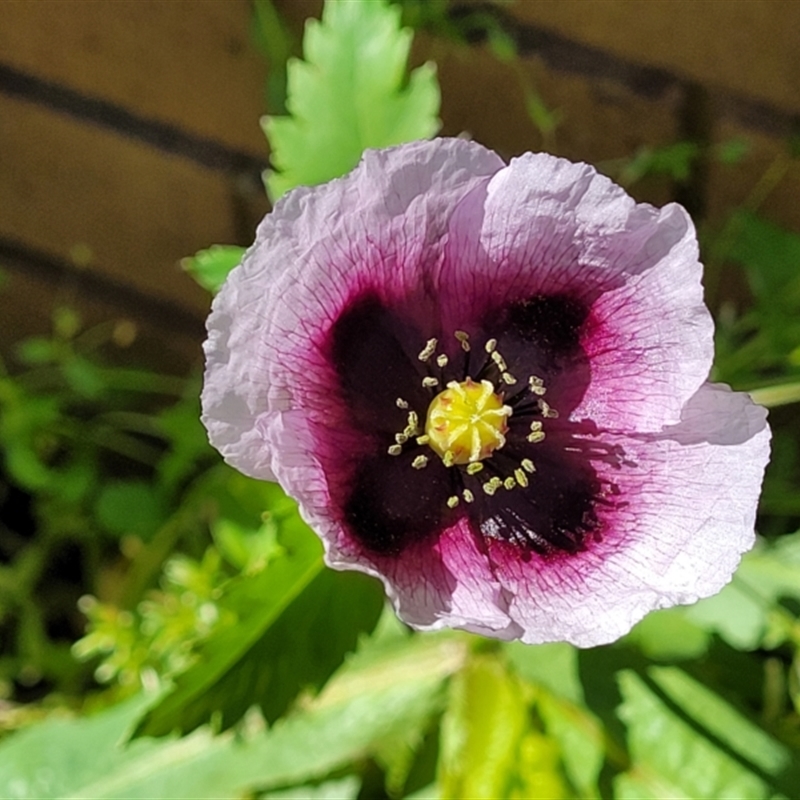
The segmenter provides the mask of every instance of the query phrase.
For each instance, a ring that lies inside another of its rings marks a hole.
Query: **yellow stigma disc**
[[[446,465],[474,463],[486,458],[505,444],[505,434],[508,430],[507,421],[513,410],[504,404],[501,396],[495,393],[493,384],[485,379],[477,383],[469,379],[460,383],[453,381],[447,384],[447,388],[436,396],[429,406],[424,432],[429,438],[428,444],[444,461]]]

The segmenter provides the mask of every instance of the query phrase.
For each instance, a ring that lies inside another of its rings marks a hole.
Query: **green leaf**
[[[577,652],[573,646],[565,643],[557,643],[531,646],[516,642],[504,644],[504,649],[510,661],[520,676],[533,683],[546,687],[555,694],[578,704],[584,701],[583,691],[578,673]]]
[[[438,711],[442,704],[442,682],[462,664],[465,649],[450,637],[418,637],[387,649],[367,662],[346,668],[307,709],[281,721],[267,731],[248,732],[247,724],[238,736],[228,733],[214,737],[205,728],[181,739],[138,739],[123,745],[127,732],[148,701],[140,697],[83,720],[49,720],[12,736],[0,744],[0,797],[43,800],[70,798],[101,799],[241,798],[262,790],[298,787],[323,778],[371,754],[374,742],[386,739]]]
[[[214,294],[220,289],[231,270],[240,263],[245,252],[245,248],[231,245],[213,245],[208,249],[199,251],[195,256],[184,258],[181,262],[182,268],[192,276],[200,286]]]
[[[59,348],[55,342],[49,338],[41,336],[35,336],[24,340],[18,343],[15,347],[17,358],[26,365],[35,366],[51,363],[57,360]]]
[[[441,798],[497,798],[501,797],[554,798],[566,797],[566,789],[558,770],[558,756],[554,743],[532,727],[522,687],[517,678],[506,670],[500,661],[491,657],[477,657],[462,670],[452,682],[450,703],[443,719],[438,781]]]
[[[788,613],[778,605],[782,598],[800,599],[800,532],[777,539],[773,545],[761,540],[754,550],[746,554],[731,583],[716,596],[702,600],[685,611],[688,620],[708,631],[717,633],[733,647],[742,650],[752,650],[762,646],[776,646],[784,640],[781,635],[782,623]]]
[[[598,719],[586,708],[583,690],[578,670],[578,652],[573,646],[563,643],[529,646],[515,642],[504,645],[504,650],[519,675],[536,686],[536,709],[544,724],[545,731],[558,743],[566,775],[582,797],[594,798],[599,796],[597,783],[604,756],[604,733]]]
[[[361,787],[361,781],[355,776],[347,776],[347,777],[329,781],[315,785],[307,785],[259,794],[259,800],[357,800]]]
[[[95,506],[95,512],[100,523],[111,533],[119,536],[133,534],[145,539],[150,539],[166,518],[167,514],[163,499],[151,484],[145,481],[116,481],[106,484],[101,490]]]
[[[138,724],[136,735],[165,735],[173,730],[190,731],[217,716],[224,729],[239,720],[251,705],[259,704],[269,723],[277,719],[304,688],[319,689],[355,646],[359,635],[374,628],[383,606],[383,590],[375,580],[357,573],[338,574],[323,566],[321,542],[295,514],[281,523],[278,540],[284,552],[258,573],[241,576],[219,603],[222,616],[234,616],[236,624],[219,626],[201,646],[197,663],[175,680],[175,689]]]
[[[649,658],[655,660],[680,660],[697,658],[706,652],[710,643],[710,635],[706,627],[699,625],[690,619],[685,608],[671,608],[650,613],[642,621],[637,624],[628,636],[628,641],[633,643]]]
[[[629,770],[615,779],[615,797],[641,800],[667,797],[718,800],[725,797],[740,800],[781,796],[791,781],[787,771],[791,766],[791,756],[788,750],[743,716],[716,694],[675,667],[653,667],[640,674],[626,669],[618,675],[624,701],[618,712],[628,729],[628,741],[632,762]]]
[[[345,0],[326,0],[321,23],[313,19],[307,22],[303,45],[304,60],[291,59],[288,64],[288,117],[267,117],[261,122],[271,146],[271,162],[276,171],[267,173],[265,180],[270,197],[274,200],[295,186],[317,184],[345,174],[356,165],[364,149],[384,147],[434,135],[440,126],[437,117],[440,97],[434,65],[427,64],[413,71],[406,83],[406,65],[412,38],[412,32],[400,27],[400,9],[380,0],[349,2]]]
[[[731,221],[738,234],[731,248],[731,258],[745,266],[752,290],[756,298],[767,304],[796,307],[800,301],[800,275],[797,268],[800,263],[800,235],[785,230],[747,211],[739,211]]]

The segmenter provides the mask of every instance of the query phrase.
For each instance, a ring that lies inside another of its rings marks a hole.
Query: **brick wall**
[[[0,347],[46,327],[54,301],[76,303],[89,321],[123,316],[139,323],[143,352],[174,369],[196,362],[208,297],[177,268],[178,259],[214,242],[249,243],[256,220],[267,210],[258,176],[269,155],[257,121],[264,110],[265,65],[253,47],[248,0],[3,0],[0,30],[0,262],[8,281],[0,296]],[[784,0],[521,0],[496,6],[522,57],[514,63],[501,62],[480,40],[469,46],[422,34],[416,40],[414,60],[435,59],[443,88],[443,134],[466,132],[507,156],[544,146],[572,158],[610,165],[645,144],[655,146],[690,138],[710,145],[744,137],[752,144],[749,156],[734,168],[707,157],[686,185],[655,177],[633,187],[636,196],[659,203],[678,197],[713,223],[750,195],[763,172],[786,148],[786,140],[800,128],[800,2]],[[775,221],[800,230],[800,173],[797,162],[786,162],[784,178],[764,201],[763,212]],[[555,134],[546,141],[526,111],[525,87],[560,116]],[[275,0],[298,35],[306,15],[319,14],[320,0]],[[455,15],[480,4],[452,2]]]

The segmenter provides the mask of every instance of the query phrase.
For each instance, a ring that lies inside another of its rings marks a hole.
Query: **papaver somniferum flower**
[[[691,602],[719,591],[754,540],[754,515],[770,440],[764,411],[743,394],[706,382],[712,360],[712,321],[704,304],[695,230],[685,210],[673,204],[660,209],[634,202],[622,189],[590,167],[542,154],[527,154],[506,164],[495,154],[468,140],[442,139],[365,153],[359,166],[340,180],[287,193],[261,224],[256,241],[216,297],[208,324],[203,415],[211,440],[228,462],[250,476],[276,481],[299,502],[303,516],[324,542],[328,565],[359,570],[381,578],[401,618],[418,629],[450,627],[531,643],[564,641],[587,647],[614,640],[652,609]]]

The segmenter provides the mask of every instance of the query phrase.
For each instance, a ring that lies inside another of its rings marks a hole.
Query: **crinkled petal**
[[[259,432],[269,424],[268,416],[303,407],[324,416],[331,401],[331,377],[319,348],[321,339],[350,299],[370,290],[387,299],[416,294],[419,299],[430,295],[427,276],[439,257],[442,239],[453,208],[464,195],[504,165],[498,156],[477,144],[457,139],[443,139],[365,153],[359,167],[343,178],[315,188],[300,187],[281,198],[259,227],[257,239],[216,297],[208,321],[207,362],[203,395],[203,417],[211,442],[231,465],[256,478],[280,479],[281,455],[267,448]],[[430,326],[430,303],[417,305],[418,316]],[[286,490],[303,500],[303,487],[282,481]]]
[[[398,614],[406,623],[422,630],[457,628],[505,639],[519,638],[520,627],[509,618],[505,593],[493,574],[486,556],[477,549],[475,538],[466,522],[462,522],[442,532],[436,541],[412,544],[397,558],[376,558],[367,553],[341,550],[331,546],[327,554],[329,565],[341,569],[356,569],[374,575],[382,580]],[[329,541],[337,540],[335,535]]]
[[[477,187],[460,205],[453,218],[438,283],[442,289],[444,329],[484,318],[488,313],[535,296],[568,296],[585,304],[589,312],[581,340],[591,367],[591,380],[581,404],[573,411],[573,419],[590,419],[600,427],[654,432],[679,420],[682,407],[707,377],[713,357],[711,317],[704,305],[695,231],[684,209],[673,204],[660,209],[636,203],[621,188],[586,164],[576,164],[544,154],[525,154],[497,173],[488,184]]]
[[[528,643],[567,641],[586,648],[615,640],[653,609],[689,603],[718,592],[730,579],[742,555],[754,542],[754,516],[764,468],[768,459],[770,434],[764,409],[752,403],[746,394],[731,392],[726,386],[705,384],[687,404],[681,422],[658,435],[646,437],[616,436],[605,442],[622,448],[625,458],[617,467],[605,466],[606,478],[617,486],[619,494],[612,496],[613,506],[599,509],[604,522],[602,542],[589,542],[587,551],[574,556],[533,557],[527,562],[508,546],[495,542],[490,550],[498,579],[512,597],[508,614],[523,628],[522,640]]]

